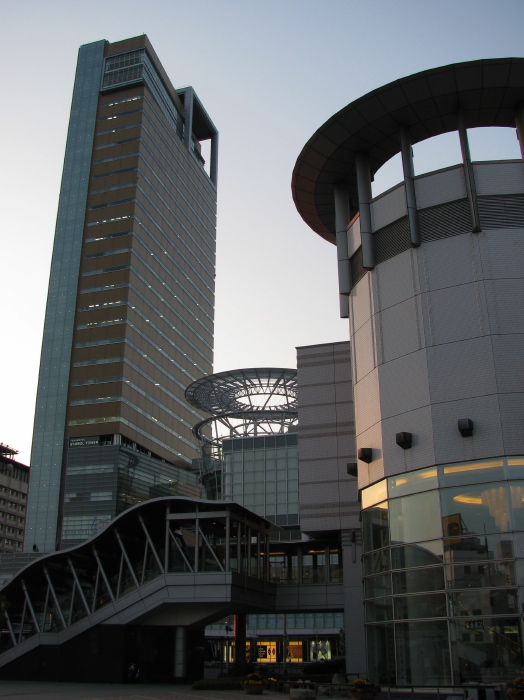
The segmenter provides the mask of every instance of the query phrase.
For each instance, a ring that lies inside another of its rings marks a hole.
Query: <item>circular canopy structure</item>
[[[252,368],[228,371],[206,376],[192,383],[186,390],[185,395],[188,402],[193,406],[212,415],[264,412],[296,413],[296,370],[281,368]]]
[[[500,58],[454,64],[418,73],[393,82],[371,92],[345,107],[326,122],[305,145],[294,168],[292,180],[292,192],[295,204],[304,221],[317,233],[335,244],[335,215],[333,185],[339,182],[348,182],[350,201],[358,202],[355,162],[355,153],[367,152],[372,174],[401,150],[399,126],[407,127],[412,144],[457,129],[457,109],[461,108],[466,128],[497,126],[510,127],[515,125],[515,111],[524,101],[524,58]]]

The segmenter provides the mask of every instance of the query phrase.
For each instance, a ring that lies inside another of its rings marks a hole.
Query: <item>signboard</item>
[[[259,645],[257,648],[257,657],[259,658],[263,658],[263,659],[267,658],[267,650],[268,652],[267,646]]]
[[[79,437],[69,438],[69,448],[81,447],[94,446],[99,446],[100,442],[100,436],[95,436],[93,437]]]
[[[466,621],[465,625],[465,629],[470,630],[483,630],[484,628],[484,622],[481,618],[477,620],[470,620]]]

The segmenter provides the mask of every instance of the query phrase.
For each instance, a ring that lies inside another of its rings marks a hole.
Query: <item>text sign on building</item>
[[[81,447],[94,446],[99,446],[100,440],[99,436],[95,436],[93,437],[81,437],[69,438],[69,448]]]

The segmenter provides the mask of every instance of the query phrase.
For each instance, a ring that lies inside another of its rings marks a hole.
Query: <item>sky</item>
[[[298,155],[313,133],[333,114],[362,95],[389,82],[426,69],[460,61],[523,55],[524,0],[147,0],[0,0],[1,53],[0,167],[1,259],[0,302],[2,312],[0,440],[19,450],[19,461],[29,464],[32,429],[45,306],[61,174],[78,46],[102,39],[113,42],[146,32],[175,87],[192,85],[220,133],[219,146],[215,371],[253,367],[296,367],[296,346],[348,340],[348,322],[339,318],[335,248],[308,228],[294,207],[290,189],[291,175]],[[470,131],[473,160],[521,157],[513,129]],[[449,134],[415,146],[415,169],[417,174],[456,163],[460,157],[457,134]],[[401,180],[400,162],[395,158],[375,176],[374,195]]]

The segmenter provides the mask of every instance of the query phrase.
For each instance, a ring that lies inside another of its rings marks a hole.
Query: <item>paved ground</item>
[[[68,683],[9,681],[0,681],[0,700],[7,700],[216,700],[239,700],[244,697],[243,691],[192,690],[191,686],[159,685],[80,684]],[[268,700],[282,700],[285,696],[281,694],[265,690],[263,696]]]

